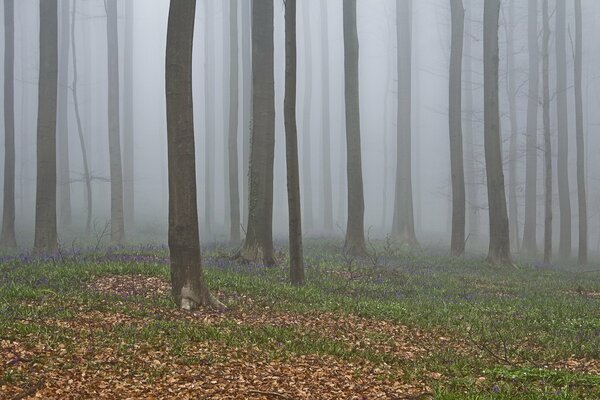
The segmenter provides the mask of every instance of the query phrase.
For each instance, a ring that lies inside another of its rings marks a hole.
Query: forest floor
[[[190,314],[177,310],[169,294],[167,249],[147,246],[98,252],[68,251],[48,258],[6,257],[0,260],[0,399],[112,399],[141,398],[188,399],[495,399],[499,398],[552,399],[600,399],[600,266],[581,268],[523,264],[496,268],[478,260],[457,260],[415,252],[400,252],[384,241],[373,244],[369,258],[359,260],[341,256],[339,242],[309,241],[306,250],[307,286],[298,290],[287,284],[286,253],[279,252],[280,268],[238,264],[228,258],[230,251],[211,248],[204,250],[204,264],[210,287],[230,309],[221,313],[203,309]]]

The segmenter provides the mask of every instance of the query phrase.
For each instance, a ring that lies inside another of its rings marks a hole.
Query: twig
[[[17,395],[12,398],[11,400],[20,400],[25,399],[36,394],[43,386],[44,384],[45,383],[43,379],[42,379],[28,389]]]
[[[276,392],[272,392],[255,390],[251,390],[247,392],[250,394],[256,394],[266,396],[278,397],[279,398],[288,400],[292,400],[293,398],[288,396],[288,395]]]

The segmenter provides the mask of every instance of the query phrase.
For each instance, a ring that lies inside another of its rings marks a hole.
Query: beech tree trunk
[[[581,0],[575,0],[575,57],[574,70],[576,121],[577,166],[578,209],[579,221],[579,234],[578,261],[580,265],[586,265],[588,260],[587,215],[586,183],[585,174],[585,155],[584,132],[583,107],[582,81],[582,11]]]
[[[366,246],[364,234],[364,199],[361,152],[359,85],[359,44],[357,26],[357,17],[356,0],[344,0],[343,5],[344,64],[345,72],[345,104],[346,126],[347,156],[348,194],[348,216],[345,243],[345,251],[349,254],[356,256],[366,255]]]
[[[272,229],[273,207],[274,142],[275,128],[274,81],[274,42],[273,38],[274,20],[274,3],[269,0],[262,1],[258,0],[252,2],[252,75],[253,79],[252,100],[252,133],[250,154],[249,211],[247,233],[240,255],[245,260],[271,265],[275,263],[273,251]]]
[[[34,253],[53,253],[58,249],[57,232],[56,184],[57,180],[56,140],[57,97],[58,75],[58,9],[57,0],[45,0],[40,2],[40,53],[39,76],[38,114],[37,129],[37,161],[36,204]]]
[[[215,84],[215,70],[214,66],[215,60],[214,39],[215,41],[214,28],[214,21],[215,15],[212,11],[211,2],[207,0],[204,0],[206,24],[205,29],[205,58],[204,62],[205,68],[205,144],[204,172],[205,174],[204,209],[204,224],[205,234],[209,236],[213,234],[214,220],[214,210],[215,186],[214,181],[215,149]]]
[[[243,83],[242,90],[243,96],[242,105],[243,109],[242,114],[242,197],[242,222],[246,223],[248,220],[249,202],[249,185],[250,141],[252,126],[251,116],[252,110],[252,47],[251,38],[252,34],[251,29],[251,0],[247,1],[241,1],[241,13],[242,47]]]
[[[303,187],[304,225],[309,233],[313,230],[313,221],[314,217],[313,208],[312,179],[311,135],[311,125],[312,117],[311,112],[312,100],[312,54],[311,35],[310,12],[310,1],[302,1],[304,33],[304,57],[305,75],[303,105],[303,118],[302,131],[303,145],[302,149],[303,169]]]
[[[14,0],[4,0],[4,26],[5,36],[4,59],[4,116],[5,142],[4,177],[3,210],[2,229],[0,237],[0,248],[12,250],[16,249],[17,245],[15,231],[15,128],[14,105]]]
[[[450,0],[451,10],[452,27],[451,40],[451,53],[449,77],[449,123],[452,190],[452,202],[453,206],[452,214],[451,255],[457,257],[464,255],[465,245],[465,190],[463,156],[462,119],[462,65],[464,30],[464,11],[462,0]]]
[[[334,229],[333,218],[333,192],[331,160],[331,137],[330,102],[330,80],[329,43],[328,20],[329,14],[327,10],[327,0],[321,0],[321,38],[322,81],[321,85],[322,95],[322,157],[323,169],[322,173],[323,179],[323,202],[324,230],[326,234],[331,235]]]
[[[484,123],[485,127],[484,144],[485,150],[490,230],[490,237],[488,261],[495,264],[504,264],[511,263],[509,229],[501,151],[500,126],[498,74],[499,64],[498,27],[500,4],[500,0],[486,0],[484,4],[484,38],[483,42],[484,50]]]
[[[238,119],[239,101],[238,54],[238,18],[237,14],[238,10],[238,0],[230,0],[229,21],[230,56],[229,87],[229,125],[228,148],[229,197],[230,217],[230,240],[237,244],[240,240],[240,210],[238,166]]]
[[[171,0],[168,21],[166,56],[167,136],[168,142],[169,198],[169,240],[172,292],[176,302],[180,308],[190,310],[203,306],[224,307],[210,293],[204,281],[201,260],[197,205],[192,87],[192,51],[196,0]]]
[[[296,29],[296,0],[285,0],[285,21],[286,55],[284,112],[286,144],[287,181],[288,189],[289,225],[290,271],[291,283],[296,286],[304,285],[304,273],[302,239],[301,218],[301,204],[299,178],[299,170],[296,115],[297,56]]]
[[[544,147],[545,198],[544,237],[544,260],[547,264],[551,261],[552,253],[552,229],[553,211],[552,207],[553,199],[553,186],[552,155],[552,141],[550,125],[550,99],[549,76],[549,52],[550,32],[549,21],[548,0],[543,0],[542,4],[543,22],[543,48],[542,53],[543,75],[542,79],[543,91],[543,113]]]
[[[60,33],[59,50],[58,95],[57,135],[58,167],[58,179],[59,218],[61,226],[69,226],[71,223],[71,189],[70,166],[69,143],[68,116],[68,103],[69,53],[69,44],[70,0],[62,0],[60,6]]]
[[[124,97],[123,136],[123,177],[124,211],[125,224],[131,231],[135,223],[135,173],[134,163],[135,159],[134,140],[135,135],[134,116],[134,97],[133,93],[134,67],[133,53],[134,49],[133,43],[134,25],[134,1],[128,0],[125,3],[125,26],[124,49],[124,78],[123,93]]]
[[[539,98],[539,59],[538,36],[538,11],[537,0],[528,0],[528,37],[529,59],[529,81],[527,123],[526,159],[525,206],[524,228],[523,239],[523,250],[530,255],[535,255],[537,252],[537,165],[538,161],[537,150],[537,130]]]

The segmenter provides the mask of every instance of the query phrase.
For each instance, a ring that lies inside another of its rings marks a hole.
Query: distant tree
[[[216,83],[215,72],[214,15],[212,9],[210,0],[203,0],[204,6],[206,24],[205,25],[205,41],[204,45],[205,53],[205,126],[204,172],[205,177],[204,206],[204,228],[206,234],[211,235],[213,231],[214,223],[215,173],[214,174],[215,158],[215,98],[215,87]]]
[[[238,163],[238,127],[239,93],[238,88],[239,84],[238,71],[238,19],[237,15],[238,9],[238,0],[230,0],[229,21],[230,56],[229,85],[229,111],[228,155],[228,160],[229,188],[230,240],[236,243],[240,241],[240,211]]]
[[[462,66],[464,31],[464,11],[462,0],[450,0],[452,27],[451,40],[451,52],[449,77],[449,123],[452,190],[452,202],[453,206],[452,219],[451,255],[456,257],[463,256],[465,248],[465,189],[462,128]]]
[[[579,221],[579,237],[578,258],[579,264],[583,265],[587,264],[588,258],[587,206],[585,174],[585,156],[584,133],[582,84],[582,9],[581,0],[575,0],[575,59],[574,68],[576,119],[577,166],[578,209]]]
[[[2,229],[0,237],[0,247],[8,249],[15,249],[17,245],[15,231],[15,131],[14,108],[14,0],[4,0],[4,29],[5,33],[4,60],[4,114],[5,142],[4,177],[3,210]]]
[[[397,41],[398,89],[397,136],[397,156],[396,183],[392,235],[402,243],[412,246],[418,245],[415,233],[412,180],[412,147],[411,143],[412,129],[411,122],[412,98],[412,0],[400,0],[396,1]]]
[[[252,1],[252,75],[253,79],[252,92],[252,118],[249,189],[249,212],[246,236],[240,255],[243,259],[270,265],[275,263],[273,250],[272,229],[273,207],[273,192],[275,121],[274,84],[274,42],[273,38],[274,20],[274,5],[272,0]]]
[[[312,73],[313,64],[312,61],[312,44],[311,35],[312,33],[310,15],[310,6],[311,2],[305,1],[301,3],[303,11],[304,39],[304,58],[305,74],[304,85],[302,137],[303,139],[302,156],[303,160],[303,201],[305,228],[309,233],[314,230],[313,223],[314,216],[313,207],[312,179],[311,134],[311,128],[312,116],[311,109],[313,100],[312,91],[313,82]]]
[[[123,126],[123,184],[124,206],[124,216],[125,224],[128,229],[132,229],[135,222],[135,154],[134,139],[135,135],[134,116],[134,96],[133,92],[134,76],[134,42],[133,38],[134,32],[134,1],[125,1],[125,18],[123,75],[124,80],[123,87]]]
[[[241,1],[241,25],[242,67],[242,148],[242,212],[242,222],[247,223],[248,219],[249,203],[249,177],[250,155],[250,141],[252,126],[251,116],[252,112],[252,46],[251,39],[252,35],[251,26],[251,1]]]
[[[569,181],[568,160],[569,145],[568,130],[567,77],[566,42],[566,1],[556,1],[556,32],[555,36],[556,52],[556,77],[557,81],[556,92],[557,118],[558,141],[557,144],[557,165],[560,219],[559,256],[563,259],[568,258],[571,254],[571,211]]]
[[[552,160],[552,141],[550,125],[550,99],[549,76],[549,52],[550,30],[549,21],[548,0],[542,0],[543,27],[542,72],[543,100],[543,118],[544,140],[544,164],[545,182],[544,186],[545,196],[544,239],[544,261],[548,264],[551,260],[552,254],[552,228],[553,212],[552,208],[553,198],[553,183]]]
[[[40,1],[40,53],[38,111],[37,130],[37,167],[34,253],[50,253],[56,251],[58,247],[57,234],[56,192],[57,173],[56,150],[57,87],[58,83],[58,9],[57,0]]]
[[[113,243],[118,244],[122,243],[125,237],[124,215],[122,158],[121,157],[120,113],[119,78],[119,54],[118,29],[117,0],[106,0],[107,26],[108,95],[108,113],[110,172],[111,196],[111,239]]]
[[[511,263],[509,229],[501,154],[498,74],[499,66],[498,26],[500,6],[500,0],[486,0],[484,4],[484,22],[483,26],[484,32],[483,48],[484,56],[484,118],[485,130],[484,141],[486,164],[490,234],[488,261],[497,264]]]
[[[290,268],[291,284],[299,286],[304,285],[304,274],[301,221],[301,206],[299,176],[298,145],[297,141],[296,108],[297,65],[296,24],[296,0],[285,0],[285,23],[286,53],[284,115],[286,135],[286,153],[288,192],[289,224]]]
[[[321,0],[321,54],[322,70],[321,79],[322,101],[322,116],[321,120],[322,126],[322,157],[323,169],[322,173],[323,179],[323,196],[324,230],[326,234],[332,234],[334,225],[333,222],[333,204],[331,160],[331,128],[330,105],[330,79],[329,42],[327,0]]]
[[[538,9],[537,0],[528,0],[528,26],[529,72],[528,83],[529,87],[528,96],[527,127],[526,156],[525,209],[523,241],[523,249],[529,254],[534,256],[537,252],[537,241],[536,237],[537,223],[537,165],[538,161],[537,150],[537,130],[539,98],[539,58],[538,35]]]
[[[195,156],[192,87],[192,53],[196,0],[171,0],[170,7],[167,34],[166,61],[167,132],[168,146],[169,194],[169,240],[172,292],[176,302],[181,309],[191,310],[204,305],[223,309],[222,304],[211,295],[204,280],[201,263],[200,240],[199,236],[196,187]]]
[[[59,25],[60,29],[59,52],[58,93],[57,139],[57,146],[58,156],[57,160],[58,168],[58,185],[59,215],[61,226],[69,226],[71,223],[71,188],[70,165],[69,139],[68,118],[68,108],[69,86],[68,82],[69,74],[69,54],[70,42],[69,38],[70,12],[70,0],[61,0],[60,9],[60,18]]]

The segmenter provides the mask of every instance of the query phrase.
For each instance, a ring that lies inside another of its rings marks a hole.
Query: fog
[[[297,109],[304,237],[344,237],[347,220],[346,142],[344,88],[344,44],[341,0],[326,0],[328,32],[322,32],[323,4],[318,0],[298,1],[297,36],[298,62]],[[120,97],[125,98],[125,60],[129,55],[133,64],[132,86],[133,152],[122,157],[133,157],[134,218],[125,221],[127,243],[166,243],[168,223],[167,140],[165,89],[165,51],[169,2],[165,0],[123,0],[118,2]],[[418,0],[412,4],[412,180],[416,237],[422,246],[448,248],[452,217],[448,115],[451,16],[448,0]],[[75,35],[78,74],[79,108],[92,180],[93,206],[93,229],[90,238],[85,235],[86,206],[85,177],[72,93],[73,63],[68,62],[68,88],[68,181],[58,183],[69,187],[72,212],[70,225],[59,215],[59,242],[64,245],[94,241],[110,220],[111,193],[108,130],[108,90],[106,12],[104,0],[76,0]],[[395,192],[397,123],[396,0],[358,0],[358,31],[360,47],[360,103],[362,158],[365,200],[365,235],[369,238],[383,238],[391,234]],[[229,73],[229,1],[198,1],[195,26],[193,86],[200,232],[202,243],[227,242],[229,237],[229,206],[227,148]],[[14,90],[16,158],[15,187],[17,241],[23,250],[33,244],[36,203],[36,131],[39,66],[39,1],[21,0],[15,2]],[[499,36],[500,57],[499,74],[502,150],[507,193],[514,182],[518,238],[510,238],[516,247],[522,238],[524,226],[528,85],[527,2],[502,0]],[[463,127],[472,126],[473,155],[465,148],[465,166],[467,170],[467,248],[470,253],[485,252],[489,235],[484,152],[483,37],[483,1],[464,1],[470,55],[463,56]],[[600,2],[583,0],[583,102],[590,253],[600,252],[600,136],[600,79],[600,56],[595,38],[600,37]],[[285,56],[284,5],[275,0],[274,40],[276,121],[273,228],[276,239],[287,241],[288,219],[283,109]],[[573,249],[577,242],[576,130],[574,83],[574,2],[566,1],[567,40],[568,162],[573,224]],[[239,165],[242,231],[246,224],[248,164],[244,155],[249,122],[244,106],[250,66],[242,58],[249,32],[239,27]],[[332,194],[334,231],[326,232],[324,221],[322,44],[328,44]],[[554,156],[557,150],[555,12],[556,1],[550,0],[550,117]],[[538,116],[537,211],[536,225],[538,247],[542,247],[544,214],[541,84]],[[511,118],[508,78],[514,79],[516,137],[515,182],[509,181]],[[558,185],[554,183],[554,241],[558,244]],[[121,139],[123,143],[127,107],[121,100]],[[132,26],[132,52],[126,52],[127,25]],[[468,87],[472,98],[472,110],[465,108]],[[542,22],[540,4],[538,21],[540,47]],[[239,6],[239,22],[249,18]],[[508,62],[508,50],[512,47],[513,65]],[[132,14],[127,13],[126,1],[132,2]],[[0,163],[0,180],[4,175],[4,162]],[[5,148],[4,135],[0,135],[3,153]],[[310,64],[306,54],[310,40]],[[0,31],[3,52],[4,30]],[[62,202],[59,189],[58,208]]]

